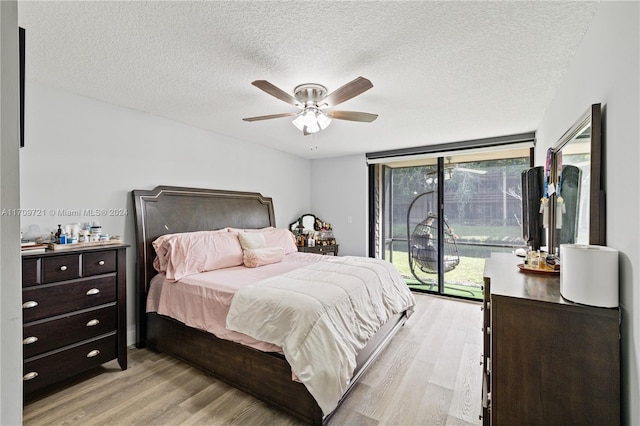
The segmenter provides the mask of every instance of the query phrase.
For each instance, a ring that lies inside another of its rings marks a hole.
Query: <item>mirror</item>
[[[316,223],[319,222],[318,218],[312,214],[304,214],[296,221],[290,224],[290,229],[295,235],[302,234],[307,234],[316,231],[320,229]]]
[[[601,104],[594,104],[563,136],[552,149],[551,168],[554,172],[552,178],[556,191],[550,198],[552,200],[549,229],[549,246],[557,250],[561,244],[578,244],[605,245],[604,192],[601,187]]]

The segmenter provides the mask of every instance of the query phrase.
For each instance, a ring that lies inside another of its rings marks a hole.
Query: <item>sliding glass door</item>
[[[376,221],[381,224],[382,257],[389,260],[398,270],[412,289],[466,298],[482,299],[484,260],[493,252],[506,252],[525,246],[521,229],[521,172],[530,165],[529,148],[433,158],[409,162],[391,162],[379,166],[381,189],[379,193],[380,207]]]
[[[444,294],[460,295],[475,298],[482,298],[481,289],[483,281],[484,260],[493,252],[509,252],[526,245],[522,238],[521,217],[521,172],[529,167],[529,156],[517,156],[518,153],[501,152],[481,157],[474,155],[462,155],[445,158],[444,171],[445,175],[443,209],[447,223],[455,237],[457,251],[460,261],[455,271],[444,275]]]

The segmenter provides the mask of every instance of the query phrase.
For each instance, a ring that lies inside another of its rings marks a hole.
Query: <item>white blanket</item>
[[[383,324],[394,314],[407,310],[410,315],[416,302],[406,284],[392,265],[387,261],[361,257],[326,257],[321,261],[307,266],[242,288],[234,295],[226,322],[227,328],[282,347],[284,354],[294,373],[307,388],[315,399],[325,415],[333,411],[347,387],[356,366],[356,355]]]

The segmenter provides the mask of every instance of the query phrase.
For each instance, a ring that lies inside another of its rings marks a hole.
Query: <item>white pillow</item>
[[[238,234],[238,238],[241,246],[243,250],[252,250],[259,249],[267,247],[265,238],[263,234],[259,232],[242,232]]]

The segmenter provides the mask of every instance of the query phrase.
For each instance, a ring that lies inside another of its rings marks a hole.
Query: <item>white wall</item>
[[[0,425],[20,425],[22,418],[22,368],[15,368],[22,365],[22,342],[21,273],[19,243],[19,216],[4,213],[0,217],[0,402]],[[17,5],[15,1],[0,1],[0,200],[0,210],[7,211],[19,208],[19,188],[17,184],[19,177],[18,152],[19,148],[18,129],[19,116],[18,111],[19,99],[18,84],[19,83]]]
[[[124,236],[125,242],[133,245],[127,253],[128,321],[128,342],[133,344],[135,327],[134,291],[135,281],[135,224],[130,191],[134,189],[151,189],[158,185],[181,186],[258,192],[273,198],[277,225],[284,228],[300,215],[300,210],[310,210],[309,180],[310,176],[310,161],[281,152],[198,129],[174,121],[78,96],[36,84],[28,84],[26,98],[25,147],[20,150],[21,208],[26,209],[41,209],[43,216],[22,217],[21,228],[27,235],[48,234],[60,224],[98,220],[103,227],[103,232]],[[127,209],[127,216],[75,217],[60,213],[59,210],[106,209]]]
[[[606,194],[607,245],[620,250],[620,301],[622,312],[622,376],[623,422],[628,425],[640,425],[640,380],[640,254],[639,239],[640,235],[640,175],[639,171],[640,159],[640,105],[640,54],[639,35],[640,2],[602,2],[589,30],[543,119],[537,132],[538,143],[536,164],[543,164],[545,150],[554,144],[592,103],[603,103],[604,183]]]
[[[311,213],[332,224],[334,235],[339,245],[339,255],[368,256],[368,231],[367,227],[368,203],[368,175],[365,155],[353,155],[353,156],[325,159],[313,160],[311,168]]]

